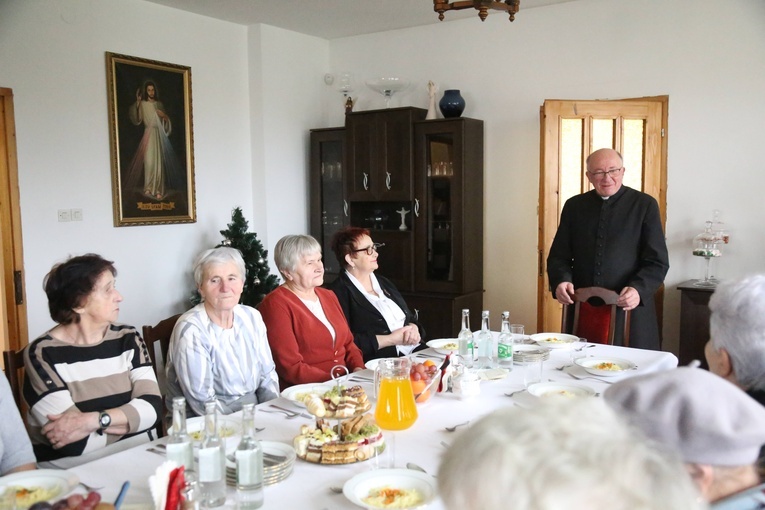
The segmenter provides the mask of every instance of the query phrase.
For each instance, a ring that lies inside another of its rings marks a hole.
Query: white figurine
[[[431,81],[428,82],[429,105],[425,120],[432,120],[437,118],[436,107],[436,95],[438,91],[438,87]]]
[[[405,210],[403,206],[401,209],[396,211],[396,212],[400,214],[401,218],[401,224],[399,228],[399,230],[403,231],[407,230],[407,228],[405,220],[406,215],[410,212],[409,210]]]

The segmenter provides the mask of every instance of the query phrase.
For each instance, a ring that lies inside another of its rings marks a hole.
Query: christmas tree
[[[256,234],[248,231],[248,223],[243,216],[241,208],[237,207],[232,211],[232,222],[228,224],[228,228],[219,232],[225,237],[217,247],[225,246],[238,249],[241,253],[245,263],[246,271],[246,277],[240,303],[248,306],[255,307],[263,300],[265,296],[279,285],[278,277],[270,273],[267,259],[268,253],[258,239]],[[192,302],[197,305],[202,299],[197,292],[192,298]]]

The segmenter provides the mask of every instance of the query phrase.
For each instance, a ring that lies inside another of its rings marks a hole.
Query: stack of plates
[[[546,348],[530,344],[515,344],[513,350],[513,358],[515,363],[524,363],[542,360],[543,361],[548,360],[550,355],[550,350]]]
[[[260,441],[263,450],[264,470],[264,485],[273,485],[278,483],[289,477],[293,469],[296,456],[294,449],[290,446],[283,443],[271,441]],[[227,484],[231,486],[236,486],[236,468],[235,464],[232,460],[234,454],[232,453],[227,456],[226,467],[226,476]]]

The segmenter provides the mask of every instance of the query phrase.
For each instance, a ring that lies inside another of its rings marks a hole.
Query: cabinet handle
[[[345,217],[347,217],[349,216],[348,211],[348,204],[346,200],[343,200],[343,209]]]
[[[419,217],[419,200],[415,198],[414,203],[415,201],[414,208],[414,213],[416,217]]]
[[[391,188],[391,174],[390,172],[386,172],[386,186],[387,190],[390,190]]]
[[[368,190],[368,175],[367,173],[363,173],[363,184],[364,190]]]

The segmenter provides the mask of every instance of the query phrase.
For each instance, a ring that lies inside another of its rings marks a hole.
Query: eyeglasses
[[[353,253],[362,252],[366,252],[368,256],[369,255],[371,256],[373,252],[377,252],[379,248],[384,247],[386,243],[373,243],[373,244],[365,248],[358,249],[350,251]]]
[[[624,169],[624,167],[620,167],[622,168],[611,169],[607,171],[589,172],[591,178],[598,180],[603,179],[607,175],[610,177],[615,177],[619,175]]]

